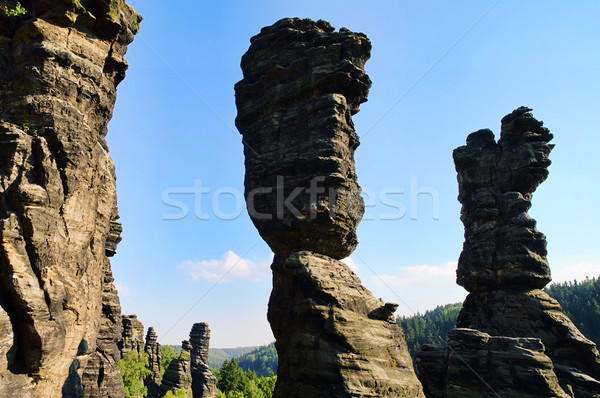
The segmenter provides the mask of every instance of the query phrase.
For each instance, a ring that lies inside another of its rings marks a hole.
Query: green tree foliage
[[[9,8],[8,6],[4,4],[0,5],[0,9],[5,15],[10,16],[14,16],[23,15],[26,13],[26,9],[22,7],[21,3],[17,2],[15,6],[13,8]]]
[[[545,290],[548,294],[559,302],[565,313],[572,320],[575,325],[587,338],[591,340],[598,346],[600,346],[600,278],[589,278],[581,282],[576,281],[549,285]]]
[[[160,345],[161,359],[161,380],[166,370],[173,359],[177,357],[177,353],[175,351],[172,346],[166,345],[162,345],[161,347]]]
[[[277,352],[273,343],[269,344],[270,345],[260,347],[236,359],[239,367],[247,371],[249,370],[254,372],[257,376],[262,377],[270,376],[277,373],[278,359]]]
[[[418,314],[408,317],[397,317],[396,322],[404,331],[410,355],[413,357],[416,352],[420,350],[421,346],[425,344],[433,344],[444,345],[446,340],[446,335],[448,331],[456,327],[456,321],[459,313],[462,307],[462,303],[455,303],[436,307],[434,310],[426,311],[424,315]]]
[[[231,361],[226,360],[221,368],[217,373],[218,382],[217,386],[220,392],[217,398],[271,398],[272,396],[276,381],[276,376],[272,375],[267,377],[258,377],[252,370],[244,371],[238,365],[234,357]]]
[[[165,398],[187,398],[185,389],[180,389],[174,392],[170,390],[166,392],[166,394],[162,397]]]
[[[145,397],[147,394],[147,388],[143,385],[143,380],[152,373],[148,368],[148,358],[147,354],[138,355],[136,351],[131,350],[115,365],[121,374],[125,396],[125,398],[136,398]]]

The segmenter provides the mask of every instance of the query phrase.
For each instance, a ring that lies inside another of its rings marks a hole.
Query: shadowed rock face
[[[467,136],[467,145],[457,148],[453,154],[458,174],[459,190],[459,200],[462,204],[461,219],[465,226],[465,240],[459,260],[457,283],[469,291],[482,291],[501,288],[542,288],[551,280],[549,267],[546,258],[546,238],[535,227],[536,223],[527,213],[531,205],[532,192],[548,177],[549,154],[553,146],[547,143],[554,137],[541,122],[532,117],[528,108],[521,107],[502,119],[501,136],[497,143],[491,130],[481,130]]]
[[[465,240],[457,271],[457,282],[470,292],[465,301],[456,327],[472,329],[473,333],[458,329],[448,335],[450,351],[440,351],[428,346],[417,357],[417,363],[428,397],[461,397],[492,390],[482,382],[486,381],[495,391],[503,391],[525,397],[552,396],[600,397],[600,358],[595,345],[583,336],[564,313],[558,303],[541,290],[551,279],[546,256],[546,240],[527,213],[533,192],[548,176],[549,154],[553,146],[547,143],[554,137],[530,114],[530,109],[521,107],[502,119],[501,138],[496,142],[491,130],[481,130],[468,136],[467,145],[455,149],[454,155],[459,185],[459,200],[462,204],[461,219],[465,225]],[[496,361],[481,361],[473,368],[483,378],[471,378],[471,383],[462,382],[460,373],[469,369],[464,364],[447,358],[471,356],[473,345],[466,340],[475,341],[483,352],[495,352]],[[536,387],[525,391],[515,367],[537,375],[539,382],[528,385]],[[556,391],[555,378],[562,389]],[[531,342],[521,344],[523,337]],[[488,340],[481,333],[493,337]]]
[[[145,344],[143,332],[144,332],[144,325],[138,320],[137,315],[123,315],[121,319],[122,323],[122,338],[118,345],[120,352],[121,358],[125,357],[129,351],[134,351],[139,355],[143,353]]]
[[[104,139],[115,101],[116,85],[123,79],[127,64],[123,58],[141,19],[123,0],[52,1],[22,1],[28,14],[17,18],[0,17],[0,335],[0,395],[19,390],[22,397],[90,396],[119,397],[123,394],[119,375],[114,366],[119,354],[116,343],[120,337],[120,309],[107,256],[114,254],[120,231],[117,212],[114,168]]]
[[[192,348],[190,356],[193,398],[211,398],[216,397],[218,391],[216,386],[217,380],[208,366],[208,358],[210,335],[210,330],[207,323],[195,323],[190,333],[190,341]]]
[[[235,124],[243,135],[246,172],[245,185],[247,205],[252,220],[263,238],[275,253],[287,253],[300,247],[339,259],[347,257],[358,244],[355,230],[365,210],[356,178],[353,156],[359,142],[351,118],[366,99],[371,83],[363,68],[370,55],[371,45],[366,36],[343,29],[338,33],[325,21],[315,22],[303,19],[285,19],[263,29],[260,34],[252,38],[249,51],[243,56],[241,65],[245,78],[235,85],[238,114]]]
[[[236,84],[237,126],[243,136],[246,169],[245,186],[248,211],[259,232],[275,253],[273,264],[273,290],[269,301],[268,318],[275,337],[279,360],[275,397],[423,397],[421,387],[414,373],[402,332],[396,325],[392,315],[397,306],[374,298],[350,269],[338,260],[348,256],[357,245],[356,227],[365,211],[356,178],[353,154],[359,143],[351,118],[366,99],[371,82],[363,70],[372,48],[366,36],[343,28],[337,33],[327,22],[296,18],[279,21],[251,39],[251,46],[242,59],[243,80]]]

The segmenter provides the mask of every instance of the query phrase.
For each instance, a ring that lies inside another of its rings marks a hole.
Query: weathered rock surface
[[[138,355],[143,353],[145,345],[144,336],[144,325],[138,320],[137,315],[124,315],[121,317],[122,327],[122,337],[118,344],[120,351],[121,359],[130,351],[135,351]]]
[[[235,85],[237,112],[236,125],[243,136],[246,172],[245,185],[247,205],[251,218],[261,235],[275,253],[287,253],[300,247],[339,259],[348,256],[357,245],[356,228],[365,210],[356,178],[353,154],[359,143],[351,118],[359,109],[359,104],[366,100],[371,83],[363,68],[370,55],[371,45],[366,36],[343,29],[337,32],[327,22],[296,18],[282,20],[269,27],[263,28],[260,34],[252,38],[250,48],[242,59],[243,80]]]
[[[147,398],[159,398],[159,388],[161,380],[161,356],[160,345],[158,341],[157,335],[153,327],[149,327],[146,336],[146,341],[144,349],[145,352],[148,356],[148,368],[153,373],[144,380],[144,384],[147,388],[148,391]]]
[[[272,266],[274,286],[269,305],[268,318],[276,339],[276,347],[279,353],[277,397],[342,397],[421,396],[421,388],[414,373],[402,330],[396,326],[393,315],[397,306],[377,299],[363,286],[357,275],[344,264],[327,256],[308,251],[300,251],[288,256],[276,256]]]
[[[182,343],[182,351],[179,357],[172,360],[164,373],[161,386],[160,385],[161,396],[165,394],[169,390],[174,392],[181,389],[185,390],[186,397],[191,398],[192,394],[191,386],[192,382],[191,369],[191,361],[190,354],[192,347],[189,341],[185,340]]]
[[[465,225],[465,240],[457,271],[457,282],[470,292],[465,301],[457,322],[457,327],[471,329],[494,337],[487,340],[457,331],[449,333],[450,352],[457,357],[469,357],[471,341],[481,346],[481,350],[491,352],[495,350],[493,343],[495,338],[533,341],[537,338],[541,343],[527,343],[527,349],[532,352],[531,344],[541,347],[537,351],[540,355],[529,353],[532,361],[510,365],[532,370],[540,380],[531,391],[526,390],[518,373],[505,371],[498,361],[502,358],[508,362],[517,360],[507,353],[497,356],[497,362],[481,362],[474,370],[485,380],[496,380],[495,389],[508,391],[521,384],[520,396],[555,396],[600,397],[600,357],[594,344],[583,336],[564,313],[558,303],[541,290],[551,280],[550,271],[546,258],[546,239],[537,229],[535,220],[528,216],[532,194],[539,184],[547,178],[552,135],[539,121],[533,118],[528,108],[521,107],[502,119],[501,138],[496,142],[491,130],[480,130],[468,136],[467,145],[456,149],[454,155],[459,185],[459,200],[462,204],[461,219]],[[450,378],[462,371],[458,362],[446,361],[446,374],[443,368],[430,366],[436,359],[445,355],[429,347],[421,352],[417,361],[422,380],[429,397],[450,396]],[[477,392],[481,386],[461,382],[465,390]],[[505,351],[515,352],[514,347],[501,343]],[[552,374],[557,377],[561,390],[557,391]],[[550,395],[548,389],[552,390],[557,395]],[[547,367],[545,356],[551,361]]]
[[[251,46],[242,59],[243,80],[236,84],[237,126],[243,136],[246,169],[245,186],[248,211],[259,232],[275,253],[273,264],[273,289],[269,303],[268,318],[275,337],[279,358],[278,377],[274,397],[423,397],[422,389],[414,373],[402,332],[395,323],[392,315],[398,305],[375,299],[350,269],[338,260],[348,256],[357,245],[356,228],[365,210],[356,178],[353,154],[359,143],[351,118],[366,99],[371,82],[363,70],[372,46],[366,36],[342,28],[338,33],[326,22],[294,18],[279,21],[251,39]]]
[[[544,346],[538,338],[516,338],[501,336],[494,336],[471,329],[454,329],[448,333],[448,351],[433,351],[427,346],[417,360],[421,362],[419,368],[427,368],[430,375],[430,370],[444,372],[431,383],[423,382],[428,397],[460,398],[501,397],[558,397],[567,398],[572,396],[563,391],[554,372],[552,360],[544,353]],[[445,352],[445,358],[439,358],[438,352]],[[445,368],[440,368],[439,364],[446,364]]]
[[[216,385],[218,381],[211,371],[208,365],[208,358],[210,335],[210,330],[207,323],[195,323],[190,333],[190,343],[192,347],[190,354],[190,367],[192,382],[192,392],[194,398],[215,398],[218,392]]]
[[[117,230],[110,225],[117,217],[114,165],[108,154],[105,137],[115,100],[116,86],[124,77],[127,64],[123,57],[139,26],[140,17],[122,0],[51,1],[22,1],[28,13],[20,17],[0,17],[0,305],[1,344],[0,349],[0,395],[12,394],[18,390],[21,397],[89,396],[120,397],[123,393],[114,363],[117,359],[116,343],[120,336],[118,299],[115,293],[107,253],[114,254]],[[88,389],[92,380],[96,382],[93,391]]]

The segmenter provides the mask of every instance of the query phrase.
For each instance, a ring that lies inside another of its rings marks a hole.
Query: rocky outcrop
[[[122,359],[130,351],[134,351],[139,355],[143,353],[145,345],[144,338],[144,325],[137,319],[137,315],[123,315],[121,319],[122,325],[122,337],[118,345]]]
[[[192,382],[192,392],[194,398],[215,398],[218,392],[216,385],[218,381],[211,371],[208,365],[208,358],[210,335],[210,330],[207,323],[195,323],[190,333],[190,343],[192,347],[190,354],[190,367]]]
[[[174,392],[183,389],[187,398],[192,398],[192,393],[191,386],[192,382],[191,369],[191,361],[190,354],[192,347],[189,341],[185,340],[182,343],[182,351],[178,358],[173,359],[165,371],[160,388],[160,396],[164,395],[167,391],[172,391]]]
[[[0,351],[0,396],[18,391],[21,397],[92,396],[120,397],[123,393],[114,363],[117,359],[116,343],[120,337],[119,306],[106,253],[113,254],[118,240],[116,224],[117,215],[114,166],[108,154],[105,137],[115,100],[116,86],[124,77],[127,64],[123,57],[139,26],[140,17],[122,0],[50,1],[22,1],[28,13],[20,17],[0,17],[0,326],[2,332]]]
[[[153,327],[150,327],[147,332],[144,350],[148,357],[148,369],[153,373],[144,379],[144,384],[147,388],[147,398],[159,398],[159,388],[161,380],[161,356],[160,345],[158,341],[157,335]]]
[[[250,217],[261,235],[275,253],[273,264],[273,289],[269,303],[268,318],[275,337],[279,357],[278,376],[274,397],[423,397],[421,387],[414,373],[402,332],[396,325],[392,315],[397,306],[374,298],[350,269],[338,260],[348,256],[357,245],[356,228],[365,210],[356,178],[353,154],[359,143],[351,117],[366,99],[371,83],[363,69],[372,48],[365,35],[343,28],[336,32],[327,22],[296,19],[282,19],[251,39],[251,46],[242,59],[243,80],[236,84],[237,126],[243,137],[246,169],[245,194]]]
[[[482,383],[493,379],[496,390],[512,389],[521,384],[521,397],[553,396],[600,397],[600,358],[595,345],[583,336],[564,313],[558,303],[541,290],[551,279],[546,256],[546,241],[544,235],[537,230],[535,221],[527,213],[531,205],[532,192],[548,177],[549,154],[554,145],[547,144],[554,136],[530,114],[531,109],[521,107],[502,119],[501,136],[497,143],[491,130],[480,130],[468,136],[467,145],[455,149],[454,155],[459,185],[459,200],[462,204],[461,219],[465,226],[465,240],[457,271],[457,282],[470,292],[465,301],[456,326],[477,331],[470,334],[460,330],[449,333],[450,354],[446,353],[445,357],[469,358],[471,348],[477,345],[482,352],[498,352],[497,361],[483,362],[471,367],[479,376],[480,382],[472,378],[473,383],[461,382],[459,367],[465,368],[459,362],[447,360],[446,369],[428,366],[432,363],[431,358],[444,356],[429,347],[418,355],[417,361],[426,392],[438,391],[427,395],[433,397],[466,396],[452,393],[455,382],[461,384],[466,391],[489,391]],[[520,376],[513,371],[519,367],[537,376],[539,382],[528,385],[536,387],[526,393]],[[527,353],[520,365],[513,353]],[[561,386],[556,388],[555,378]]]
[[[423,380],[426,388],[427,397],[464,398],[475,397],[556,397],[567,398],[572,396],[563,391],[554,372],[552,360],[545,354],[543,345],[538,338],[516,338],[501,336],[494,336],[471,329],[454,329],[448,333],[448,350],[443,358],[437,355],[440,351],[426,347],[419,357],[419,368],[426,368],[430,376],[429,369],[437,370],[443,363],[443,377],[432,380]]]

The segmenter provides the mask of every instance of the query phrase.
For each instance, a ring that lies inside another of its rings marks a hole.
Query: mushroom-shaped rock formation
[[[244,76],[235,86],[238,113],[236,125],[243,136],[246,172],[245,193],[249,215],[263,238],[275,253],[273,264],[273,289],[269,303],[268,318],[275,337],[279,357],[278,376],[274,397],[423,397],[422,388],[414,373],[403,334],[394,321],[392,314],[397,306],[374,298],[352,271],[339,260],[348,256],[357,246],[356,228],[365,210],[357,182],[353,155],[359,143],[351,117],[366,99],[371,83],[363,68],[370,55],[371,44],[365,35],[342,28],[338,32],[327,22],[293,18],[280,20],[254,36],[241,64]]]

